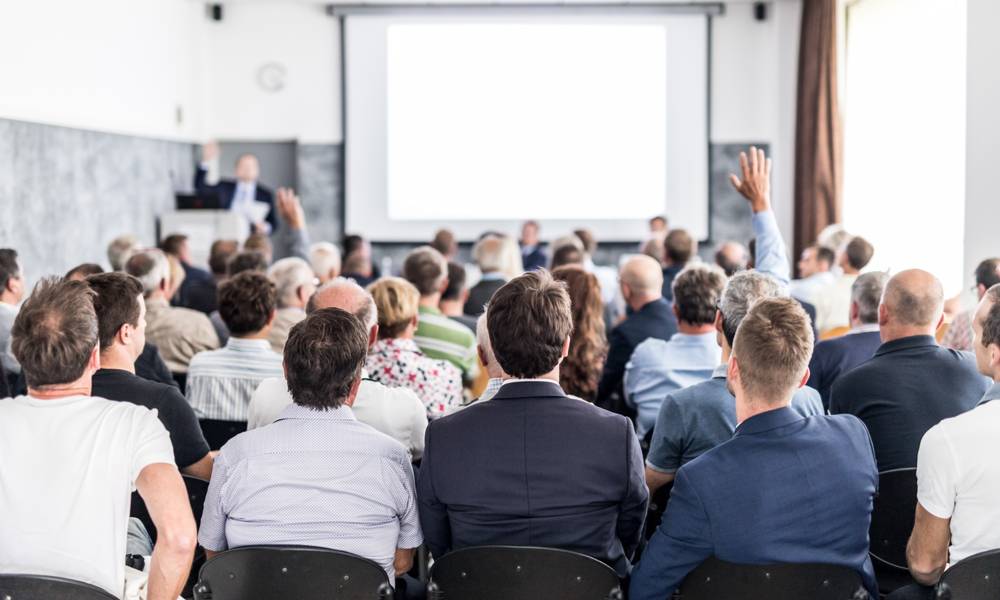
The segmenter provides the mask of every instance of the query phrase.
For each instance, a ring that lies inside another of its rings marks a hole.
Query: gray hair
[[[503,266],[504,241],[500,237],[493,235],[487,235],[477,242],[473,248],[472,253],[472,257],[482,272],[485,273],[494,272],[502,270]]]
[[[309,260],[312,268],[317,277],[325,278],[332,271],[340,272],[342,263],[340,250],[333,244],[329,242],[317,242],[310,247],[309,254]]]
[[[144,296],[148,296],[159,289],[162,282],[170,278],[170,265],[164,252],[158,249],[144,249],[132,253],[124,263],[124,271],[137,278],[142,283]]]
[[[352,312],[366,327],[369,331],[378,323],[378,313],[376,304],[372,296],[352,279],[341,277],[336,277],[319,288],[308,301],[305,313],[310,314],[320,309],[334,307],[340,308]],[[352,296],[358,301],[352,306],[342,302],[331,302],[322,300],[329,295],[339,298]]]
[[[888,272],[871,272],[860,275],[851,286],[851,301],[858,305],[858,317],[862,324],[878,323],[878,309],[885,285],[889,278]]]
[[[107,255],[112,271],[123,271],[126,262],[132,253],[139,249],[139,244],[136,238],[131,235],[125,235],[114,238],[107,247]]]
[[[487,313],[485,312],[477,319],[476,328],[477,345],[483,350],[487,363],[496,363],[489,336],[487,325]]]
[[[757,271],[742,271],[733,275],[729,280],[724,289],[720,299],[718,308],[722,315],[723,332],[726,340],[730,347],[733,345],[738,327],[745,317],[754,303],[763,298],[771,298],[780,297],[784,295],[778,282],[773,277]]]
[[[267,271],[268,277],[276,284],[279,308],[286,308],[293,305],[300,287],[310,284],[314,278],[314,274],[310,265],[300,257],[288,257],[275,262]]]

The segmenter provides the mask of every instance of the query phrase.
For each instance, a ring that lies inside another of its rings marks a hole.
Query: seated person
[[[407,450],[398,442],[356,419],[351,408],[357,396],[369,340],[369,331],[357,317],[338,308],[318,309],[292,328],[285,350],[284,364],[294,404],[285,408],[273,424],[237,435],[218,454],[202,517],[199,540],[207,555],[242,546],[262,544],[318,546],[356,554],[379,563],[391,580],[410,569],[414,551],[422,543],[412,472]]]
[[[486,235],[477,242],[472,250],[472,256],[481,274],[479,281],[469,289],[468,297],[464,305],[464,313],[475,318],[484,312],[484,307],[489,301],[495,291],[501,287],[506,281],[502,272],[504,244],[503,239],[494,235]]]
[[[273,351],[279,354],[283,353],[283,347],[291,327],[305,318],[305,306],[317,287],[317,280],[310,265],[299,257],[287,257],[276,262],[267,270],[267,275],[276,284],[278,299],[276,316],[268,338]]]
[[[0,480],[0,572],[58,576],[92,584],[121,599],[125,590],[125,554],[131,490],[138,490],[159,533],[150,564],[147,594],[148,600],[176,599],[187,579],[195,546],[195,525],[185,487],[174,462],[169,435],[152,410],[127,402],[115,402],[91,396],[91,380],[100,363],[99,326],[88,285],[81,281],[42,280],[22,307],[12,329],[12,349],[27,381],[28,395],[0,401],[0,456],[4,457]]]
[[[495,293],[487,309],[487,326],[494,356],[504,372],[505,382],[491,400],[478,402],[428,425],[424,455],[418,479],[419,514],[428,546],[435,558],[465,547],[481,545],[527,545],[560,548],[593,556],[613,566],[622,578],[629,572],[629,559],[639,543],[649,494],[642,478],[642,457],[630,420],[566,395],[559,385],[559,365],[568,352],[572,322],[569,294],[562,283],[554,281],[548,272],[538,269],[513,279]]]
[[[820,563],[844,566],[856,570],[873,599],[879,597],[869,553],[869,527],[878,477],[870,439],[862,422],[852,416],[802,416],[789,408],[793,392],[806,382],[813,340],[808,316],[792,298],[767,298],[755,303],[738,328],[728,369],[728,380],[735,393],[738,425],[733,438],[680,468],[662,521],[631,576],[630,595],[631,600],[662,600],[669,597],[693,569],[710,557],[741,564]]]
[[[669,393],[709,379],[720,360],[721,351],[716,341],[715,318],[720,295],[727,279],[720,269],[695,264],[677,275],[673,282],[673,311],[678,323],[678,332],[666,340],[649,338],[638,345],[626,366],[624,381],[626,402],[637,410],[637,433],[641,439],[654,427],[662,400]]]

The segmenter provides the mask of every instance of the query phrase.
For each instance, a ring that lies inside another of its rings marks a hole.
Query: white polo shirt
[[[984,397],[983,402],[971,411],[942,421],[927,432],[921,442],[917,460],[918,501],[928,512],[939,518],[950,519],[951,541],[949,564],[953,564],[978,552],[1000,548],[1000,459],[1000,400],[992,400],[1000,397],[1000,385],[995,384]]]

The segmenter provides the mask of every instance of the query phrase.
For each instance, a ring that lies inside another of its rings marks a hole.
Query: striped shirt
[[[294,404],[284,409],[275,423],[240,434],[227,443],[216,458],[199,529],[199,543],[208,550],[221,551],[241,546],[269,544],[318,546],[357,554],[379,563],[393,582],[395,577],[393,562],[396,548],[413,549],[423,544],[414,489],[414,477],[407,450],[397,441],[356,420],[351,408],[346,406],[328,410],[315,410]]]
[[[478,360],[475,335],[469,328],[444,315],[441,311],[433,307],[420,306],[418,327],[413,337],[423,353],[429,357],[449,361],[461,370],[464,381],[474,380],[478,375]]]
[[[273,377],[283,377],[282,356],[272,351],[267,339],[243,339],[231,337],[225,347],[219,350],[200,352],[191,361],[187,378],[187,397],[199,419],[212,419],[232,421],[246,421],[249,402],[261,381]]]

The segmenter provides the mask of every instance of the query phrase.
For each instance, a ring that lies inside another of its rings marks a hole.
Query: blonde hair
[[[762,298],[754,303],[738,327],[733,346],[732,355],[739,367],[740,378],[743,389],[750,398],[772,404],[788,399],[805,374],[813,349],[814,340],[809,318],[799,303],[790,297]]]
[[[166,258],[169,265],[169,278],[168,276],[169,288],[167,294],[169,299],[177,294],[186,276],[183,266],[178,258],[171,254],[166,254]]]
[[[404,331],[412,319],[418,315],[418,309],[420,294],[417,288],[405,279],[397,277],[385,277],[369,285],[367,291],[371,294],[377,309],[380,339],[391,338],[396,338]]]

